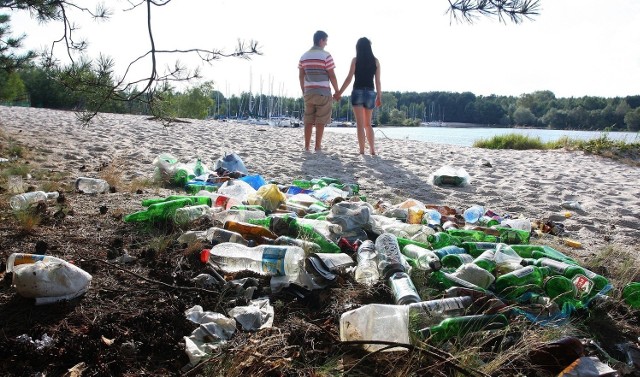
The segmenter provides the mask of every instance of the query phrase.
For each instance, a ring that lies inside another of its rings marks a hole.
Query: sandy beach
[[[358,182],[370,202],[383,199],[395,204],[410,198],[429,204],[443,204],[462,210],[473,204],[480,204],[500,214],[522,215],[532,219],[550,218],[563,223],[570,237],[582,243],[582,248],[574,250],[578,256],[587,258],[609,245],[633,251],[640,236],[640,169],[617,161],[576,151],[538,151],[491,150],[406,140],[393,140],[377,136],[378,156],[358,155],[356,136],[325,132],[322,153],[303,152],[303,130],[299,128],[280,128],[213,121],[190,120],[167,127],[144,116],[101,114],[89,125],[84,127],[78,123],[73,112],[29,108],[0,106],[0,122],[3,132],[46,155],[43,168],[69,173],[69,186],[77,176],[97,176],[99,168],[116,160],[121,164],[125,180],[153,176],[153,159],[162,153],[171,153],[184,163],[199,157],[210,167],[225,153],[235,152],[240,156],[250,173],[262,175],[266,179],[289,184],[292,179],[331,176],[347,182]],[[430,174],[445,165],[464,169],[471,177],[470,184],[464,187],[436,186],[430,182]],[[559,205],[566,200],[578,201],[584,210],[566,210]]]

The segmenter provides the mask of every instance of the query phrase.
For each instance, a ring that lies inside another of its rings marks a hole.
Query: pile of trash
[[[271,326],[275,312],[267,297],[255,297],[257,280],[249,278],[227,281],[221,274],[248,270],[269,277],[270,293],[286,292],[300,298],[336,284],[340,275],[351,275],[356,282],[365,286],[387,284],[395,301],[369,304],[344,312],[340,319],[340,339],[344,342],[356,342],[368,351],[399,351],[424,342],[437,345],[473,332],[490,332],[507,327],[515,319],[525,319],[541,326],[556,326],[567,322],[576,310],[588,309],[592,302],[605,295],[612,287],[607,278],[582,267],[573,259],[552,247],[531,243],[532,239],[544,233],[562,237],[569,246],[580,247],[579,242],[568,239],[562,225],[548,219],[538,220],[497,213],[480,205],[473,205],[463,210],[408,199],[395,205],[381,200],[372,205],[361,193],[359,185],[328,177],[297,179],[285,183],[268,181],[258,174],[250,174],[237,154],[224,155],[211,170],[199,160],[186,164],[169,154],[161,154],[154,162],[156,179],[180,187],[185,192],[163,198],[143,199],[141,210],[124,216],[124,222],[172,222],[185,230],[177,240],[186,245],[203,244],[199,259],[210,266],[209,272],[193,277],[194,284],[204,287],[232,287],[239,295],[238,305],[226,315],[206,311],[196,305],[185,312],[185,317],[199,326],[192,334],[185,337],[186,351],[193,366],[234,335],[238,323],[245,332]],[[76,267],[53,257],[33,257],[24,254],[12,256],[6,268],[14,271],[14,285],[19,293],[47,303],[81,296],[88,288],[92,276]],[[55,272],[72,282],[65,290],[33,290],[35,277],[58,265],[65,266]],[[640,308],[640,283],[631,283],[622,294],[629,306]],[[578,354],[563,367],[577,369],[593,365],[602,369],[601,362]],[[206,219],[215,225],[205,230],[189,230],[189,224]],[[15,200],[14,209],[24,208],[37,198]],[[91,181],[95,192],[108,192],[109,188]],[[55,194],[41,193],[40,200],[54,199]]]

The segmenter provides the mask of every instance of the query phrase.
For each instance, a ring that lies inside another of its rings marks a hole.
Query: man
[[[308,51],[303,54],[299,62],[299,80],[304,99],[305,106],[304,117],[304,128],[305,150],[310,151],[311,136],[314,125],[316,129],[315,147],[315,151],[320,151],[324,128],[327,123],[329,123],[331,116],[333,98],[331,92],[331,86],[333,86],[334,92],[338,92],[338,86],[336,77],[334,71],[335,65],[332,57],[324,48],[327,44],[328,35],[323,31],[317,31],[313,37],[314,46]]]

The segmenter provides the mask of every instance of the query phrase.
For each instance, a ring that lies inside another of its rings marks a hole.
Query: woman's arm
[[[376,60],[376,64],[375,81],[375,85],[377,93],[376,100],[376,107],[381,107],[382,103],[382,92],[381,88],[380,69],[380,64],[377,58]]]
[[[355,64],[356,60],[357,59],[353,58],[351,64],[349,72],[345,80],[338,93],[341,97],[342,94],[350,84],[352,79],[355,72]]]

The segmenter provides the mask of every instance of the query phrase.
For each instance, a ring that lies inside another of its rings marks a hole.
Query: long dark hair
[[[375,57],[372,51],[370,39],[363,37],[357,41],[356,48],[356,69],[360,68],[365,69],[369,68],[370,69],[376,65],[375,61]]]

